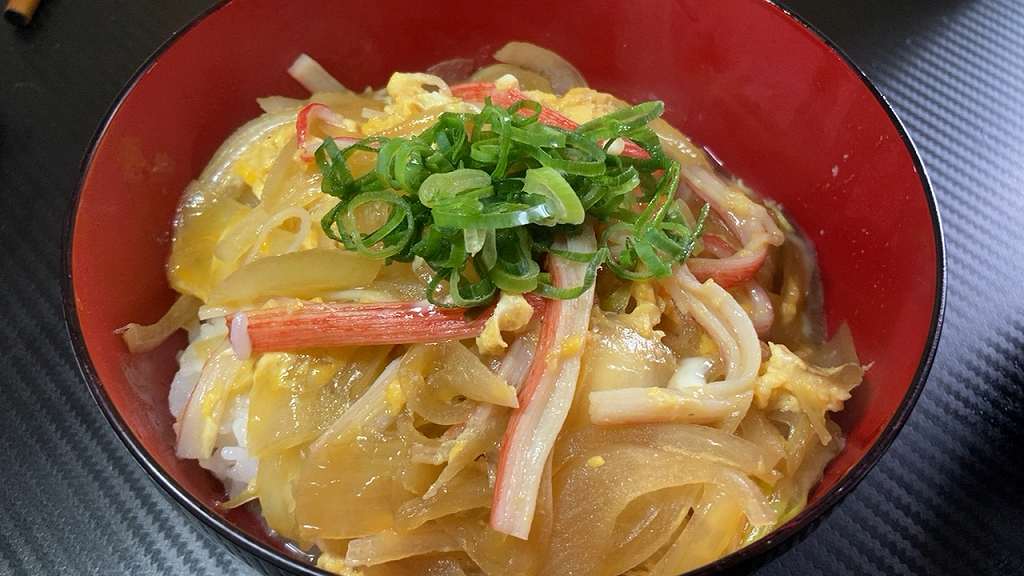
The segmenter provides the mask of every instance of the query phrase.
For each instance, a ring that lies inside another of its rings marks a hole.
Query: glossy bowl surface
[[[304,95],[284,71],[301,51],[315,56],[348,87],[383,86],[392,70],[416,71],[454,56],[483,60],[507,40],[527,40],[552,48],[574,62],[593,86],[633,101],[657,98],[666,102],[666,118],[700,143],[762,194],[782,202],[814,241],[819,254],[830,330],[845,320],[851,326],[861,358],[874,364],[841,418],[848,446],[830,466],[806,510],[770,536],[697,572],[710,573],[750,561],[804,529],[855,486],[894,438],[923,386],[937,342],[943,305],[944,260],[938,214],[924,170],[904,129],[882,97],[848,60],[809,26],[766,0],[678,0],[566,2],[522,1],[496,17],[477,2],[458,0],[444,2],[235,0],[218,5],[173,38],[134,76],[102,125],[83,164],[82,179],[66,235],[65,305],[69,329],[81,369],[99,404],[133,454],[171,496],[229,544],[268,570],[323,573],[289,556],[265,534],[258,519],[244,509],[225,514],[213,505],[222,494],[219,484],[193,462],[176,460],[166,394],[184,338],[179,336],[152,353],[131,357],[113,330],[129,321],[154,322],[174,299],[164,276],[173,213],[183,189],[233,129],[259,113],[255,97],[274,94]]]

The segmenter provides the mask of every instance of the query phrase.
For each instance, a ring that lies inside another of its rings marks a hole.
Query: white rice
[[[249,394],[245,392],[234,396],[224,414],[211,458],[198,460],[200,466],[210,471],[223,483],[231,498],[240,494],[256,476],[259,461],[249,456],[247,450],[247,430]],[[229,335],[224,318],[217,318],[200,324],[198,328],[190,331],[190,345],[178,356],[179,368],[171,383],[168,399],[170,413],[177,419],[181,417],[190,396],[200,378],[206,359],[195,344],[200,340],[223,339]]]
[[[226,323],[223,317],[199,324],[197,328],[189,331],[190,345],[178,355],[179,368],[172,381],[170,388],[168,401],[171,414],[177,419],[181,417],[192,391],[198,383],[206,358],[200,355],[195,345],[198,341],[226,337],[228,332]]]
[[[243,492],[256,475],[258,468],[258,460],[249,456],[246,447],[246,430],[248,415],[249,393],[235,395],[224,415],[216,443],[216,447],[210,458],[199,460],[199,464],[219,478],[228,491],[230,497],[234,498]]]

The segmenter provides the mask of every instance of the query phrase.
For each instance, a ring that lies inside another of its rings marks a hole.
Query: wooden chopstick
[[[8,0],[4,13],[4,18],[16,25],[21,26],[25,26],[29,24],[41,0]]]

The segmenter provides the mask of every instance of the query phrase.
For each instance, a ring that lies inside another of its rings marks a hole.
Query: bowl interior
[[[177,461],[166,396],[182,337],[149,354],[131,357],[112,330],[130,321],[154,322],[174,299],[164,277],[173,213],[184,186],[198,174],[218,145],[238,125],[259,113],[255,97],[274,94],[302,96],[304,92],[284,72],[300,51],[314,55],[348,87],[381,86],[394,70],[415,71],[453,56],[486,59],[495,48],[512,39],[532,41],[558,51],[578,66],[593,87],[633,100],[664,99],[667,119],[697,140],[760,193],[782,202],[815,242],[822,271],[830,330],[843,321],[850,323],[862,359],[874,365],[842,418],[849,444],[829,468],[811,501],[820,500],[858,464],[894,420],[931,346],[930,334],[940,299],[940,244],[929,193],[904,137],[878,99],[853,69],[812,31],[764,0],[672,0],[591,2],[583,11],[575,3],[521,2],[496,17],[477,2],[413,3],[390,0],[371,2],[236,0],[218,8],[179,37],[134,81],[99,136],[84,175],[70,245],[71,296],[89,371],[93,371],[115,414],[152,463],[215,515],[220,485],[192,462]],[[267,540],[257,520],[241,510],[227,518],[255,539]]]

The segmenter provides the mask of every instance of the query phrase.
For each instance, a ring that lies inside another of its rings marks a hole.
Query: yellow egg
[[[237,159],[232,168],[234,173],[250,186],[254,195],[261,197],[263,185],[271,166],[280,153],[282,149],[295,135],[294,125],[286,124],[270,132],[259,141],[248,147],[244,153]]]

